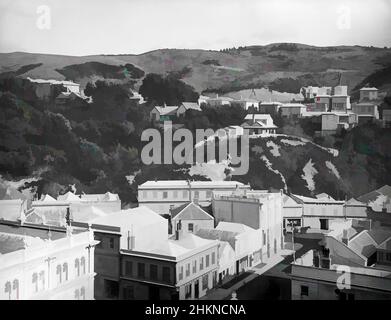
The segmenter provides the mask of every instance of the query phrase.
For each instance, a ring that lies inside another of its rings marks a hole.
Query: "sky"
[[[279,42],[293,42],[321,46],[344,45],[358,45],[384,47],[391,47],[391,0],[238,0],[60,0],[0,0],[0,52],[12,52],[16,51],[70,55],[117,54],[137,54],[161,48],[202,49],[218,50],[226,48],[250,45],[263,45]]]

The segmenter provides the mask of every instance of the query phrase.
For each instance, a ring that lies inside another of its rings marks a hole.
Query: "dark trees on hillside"
[[[150,102],[154,102],[161,105],[165,103],[168,105],[178,105],[183,102],[196,102],[199,96],[192,87],[179,80],[175,77],[164,77],[160,75],[156,74],[148,74],[143,81],[143,83],[138,92]]]

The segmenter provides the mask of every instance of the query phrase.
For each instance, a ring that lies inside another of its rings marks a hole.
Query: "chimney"
[[[219,98],[219,94],[217,93],[216,95],[216,99],[218,99]]]
[[[179,220],[176,226],[175,236],[175,240],[179,240],[180,238],[180,233],[182,233],[182,231],[181,220]]]
[[[252,124],[256,123],[255,122],[255,115],[253,112],[252,117]]]
[[[164,101],[163,108],[166,108],[167,106],[165,102]]]
[[[346,245],[348,246],[349,244],[348,233],[347,229],[344,229],[343,231],[342,242]]]
[[[133,234],[133,230],[132,231],[132,236],[130,231],[128,231],[127,242],[127,249],[130,250],[134,250],[135,246],[135,236]],[[133,225],[132,228],[133,229]]]
[[[189,189],[189,201],[192,202],[191,187],[191,185],[190,180],[187,180],[188,185]]]

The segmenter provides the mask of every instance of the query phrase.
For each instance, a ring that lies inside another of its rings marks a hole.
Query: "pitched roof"
[[[193,102],[183,102],[182,104],[186,110],[192,109],[194,110],[201,111],[201,109],[199,105],[197,103]]]
[[[373,238],[368,234],[367,230],[364,230],[351,239],[348,246],[354,251],[360,255],[365,257],[368,258],[374,253],[376,252],[377,244]]]
[[[87,201],[115,201],[119,200],[119,198],[118,194],[114,194],[109,192],[104,193],[106,194],[81,194],[81,199]]]
[[[77,202],[81,201],[81,198],[77,196],[73,193],[70,191],[67,192],[67,193],[63,195],[59,195],[57,198],[58,201],[66,201]]]
[[[159,113],[161,115],[171,115],[175,114],[178,108],[178,106],[156,106],[155,108]]]
[[[193,202],[190,202],[179,207],[172,209],[171,213],[171,217],[174,218],[184,220],[213,220],[214,218],[210,215],[198,205]]]
[[[321,194],[317,194],[315,197],[318,199],[334,200],[336,200],[331,197],[331,196],[326,193],[319,193]]]
[[[200,237],[205,239],[218,240],[228,242],[233,249],[235,249],[235,247],[236,237],[239,233],[231,231],[212,229],[205,229],[201,228],[195,230],[194,233],[195,234]]]
[[[254,120],[268,120],[272,121],[272,118],[270,114],[248,114],[245,116],[245,120],[252,120],[254,115]]]
[[[234,232],[239,234],[250,231],[252,231],[256,230],[243,224],[230,222],[220,221],[215,230],[220,230],[225,231]]]
[[[384,185],[384,186],[376,190],[370,192],[366,194],[362,195],[358,197],[358,200],[363,202],[366,203],[374,201],[381,195],[391,198],[391,187],[387,185]]]
[[[349,199],[348,202],[347,200],[345,204],[351,206],[365,206],[367,205],[363,202],[357,200],[354,198]]]
[[[345,202],[343,201],[335,200],[331,198],[313,198],[299,195],[293,194],[290,195],[294,197],[294,199],[295,199],[300,201],[304,203],[329,203],[342,204]]]
[[[361,91],[375,91],[376,90],[377,92],[378,89],[374,87],[364,87],[359,90]]]
[[[123,210],[93,219],[90,222],[94,224],[121,227],[129,226],[129,224],[140,226],[144,226],[160,221],[165,221],[166,219],[161,216],[147,207],[142,206],[130,209]]]
[[[57,200],[53,198],[53,197],[48,194],[45,194],[44,196],[43,194],[40,200],[40,201],[45,202],[56,202]]]

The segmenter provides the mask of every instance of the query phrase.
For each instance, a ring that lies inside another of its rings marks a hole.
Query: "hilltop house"
[[[347,130],[355,126],[358,122],[358,117],[355,113],[351,112],[326,112],[321,114],[321,131],[322,135],[335,134],[338,130],[343,128]]]
[[[234,100],[233,103],[235,103],[239,105],[244,109],[247,110],[252,107],[253,108],[257,110],[259,109],[259,101],[255,100],[256,99],[246,98],[242,98],[242,97],[238,100]]]
[[[366,102],[376,100],[378,99],[378,89],[374,87],[364,87],[360,89],[360,96],[359,101],[362,102]]]
[[[150,120],[153,121],[159,122],[170,121],[174,120],[177,116],[177,114],[178,106],[166,106],[166,104],[162,105],[164,106],[155,106],[150,112]]]
[[[356,103],[352,104],[352,112],[358,115],[358,123],[361,123],[376,120],[374,119],[379,119],[379,114],[378,107],[375,103],[369,102],[359,102],[361,103]]]
[[[306,112],[307,108],[305,105],[298,103],[285,103],[287,104],[283,104],[280,106],[281,114],[282,117],[287,117],[298,118],[302,117],[305,112]]]
[[[178,108],[176,112],[177,112],[177,116],[178,118],[185,115],[186,111],[189,110],[193,110],[201,112],[202,111],[200,107],[197,103],[191,102],[183,102]]]
[[[269,114],[274,115],[272,114],[277,114],[282,104],[283,103],[277,102],[268,102],[264,101],[259,104],[259,112],[263,114]]]
[[[244,130],[248,130],[249,134],[249,135],[266,134],[272,134],[276,133],[277,126],[274,125],[273,120],[270,114],[249,114],[245,117],[244,121],[245,120],[241,125],[242,126]]]
[[[210,98],[206,100],[206,102],[209,106],[214,107],[223,106],[227,106],[231,105],[231,101],[232,103],[234,99],[233,99],[229,97],[219,97],[218,93],[215,98]]]

